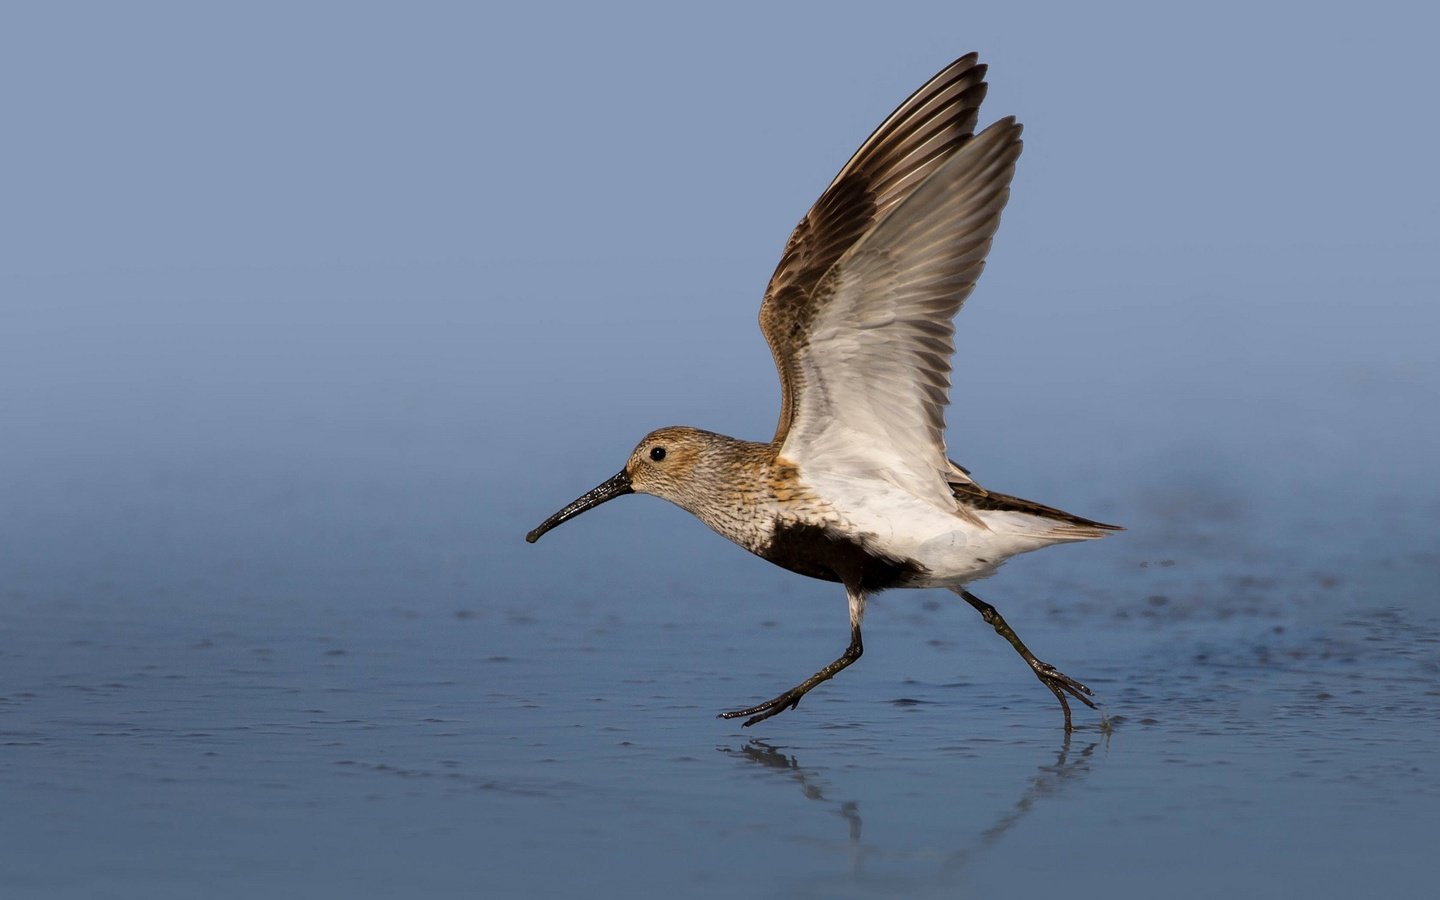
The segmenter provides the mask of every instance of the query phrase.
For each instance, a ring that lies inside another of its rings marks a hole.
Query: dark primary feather
[[[782,409],[774,440],[777,445],[785,439],[794,415],[794,395],[801,385],[795,354],[810,325],[815,288],[838,259],[886,213],[901,201],[972,137],[979,106],[986,93],[985,67],[973,52],[953,62],[900,105],[860,147],[796,227],[769,284],[760,314],[760,325],[774,356],[782,387]]]

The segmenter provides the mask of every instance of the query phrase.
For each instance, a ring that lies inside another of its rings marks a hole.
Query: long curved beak
[[[627,472],[623,469],[617,474],[575,500],[550,517],[526,535],[526,542],[534,543],[546,532],[568,520],[590,509],[622,495],[635,492]]]

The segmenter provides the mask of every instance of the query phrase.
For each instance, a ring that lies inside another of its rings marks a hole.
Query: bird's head
[[[631,493],[651,494],[688,508],[687,499],[695,493],[697,471],[724,449],[720,437],[697,429],[681,426],[671,426],[651,432],[635,447],[622,470],[560,510],[527,534],[526,541],[533,543],[549,530],[582,513],[618,496]]]

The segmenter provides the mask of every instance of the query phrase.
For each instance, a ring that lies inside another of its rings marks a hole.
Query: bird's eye
[[[649,455],[652,460],[658,462],[664,460],[666,456],[666,448],[659,446],[651,448]]]

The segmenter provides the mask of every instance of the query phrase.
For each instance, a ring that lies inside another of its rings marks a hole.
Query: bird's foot
[[[724,719],[732,719],[745,716],[750,716],[741,726],[748,727],[790,709],[795,709],[806,692],[796,689],[792,689],[770,700],[752,707],[744,709],[719,713],[718,717]]]
[[[1096,709],[1098,705],[1091,699],[1093,692],[1086,685],[1066,675],[1051,665],[1033,658],[1029,664],[1036,675],[1055,695],[1061,704],[1064,716],[1065,730],[1068,733],[1073,730],[1071,711],[1066,695],[1070,695],[1092,709]]]

